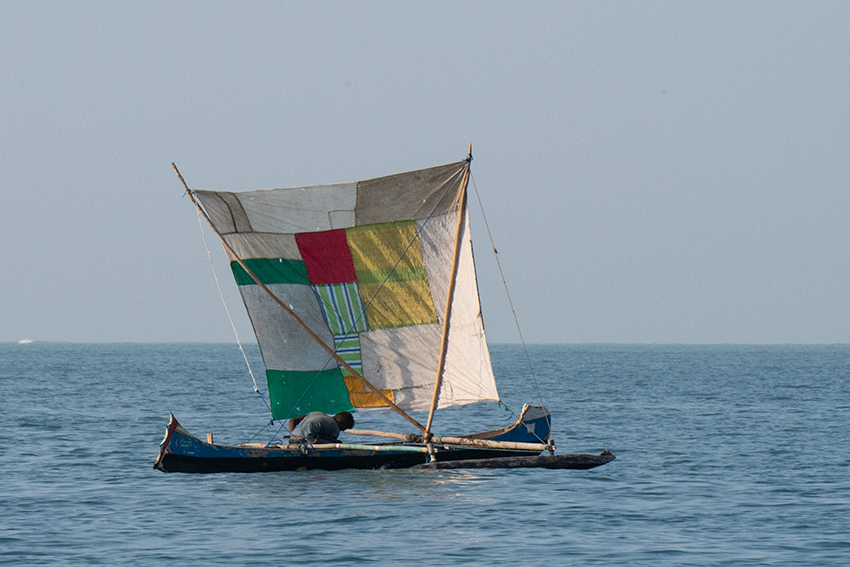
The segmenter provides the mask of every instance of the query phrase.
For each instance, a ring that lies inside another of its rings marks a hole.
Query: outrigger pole
[[[378,388],[365,379],[360,373],[355,370],[316,334],[283,302],[254,274],[226,241],[223,236],[216,228],[207,214],[195,198],[175,164],[171,163],[192,202],[203,216],[220,240],[227,251],[239,264],[252,279],[271,299],[297,322],[305,331],[311,337],[341,365],[363,384],[378,395],[386,404],[419,429],[429,435],[428,430],[421,424],[409,415],[391,400]],[[465,195],[466,182],[462,187]]]
[[[472,148],[470,143],[466,167],[463,173],[460,189],[458,219],[452,268],[447,294],[442,333],[441,347],[437,372],[432,400],[428,418],[424,432],[424,443],[430,443],[432,434],[431,427],[438,403],[445,366],[448,344],[448,338],[453,300],[464,228],[467,204],[467,192],[472,156]]]

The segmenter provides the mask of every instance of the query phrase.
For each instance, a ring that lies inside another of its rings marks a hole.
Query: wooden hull
[[[271,450],[268,454],[253,456],[201,457],[189,455],[169,454],[158,462],[156,468],[164,472],[205,473],[236,472],[244,473],[319,470],[368,469],[386,469],[409,468],[426,464],[428,460],[428,453],[406,453],[389,451],[385,453],[374,453],[367,450],[340,449],[339,451],[318,451],[312,455],[276,454]],[[467,459],[491,459],[529,454],[528,452],[483,450],[474,449],[454,451],[437,455],[438,460]]]
[[[277,471],[410,468],[429,462],[428,449],[421,443],[350,444],[340,443],[326,445],[224,446],[204,442],[188,433],[172,415],[154,468],[166,472],[205,473],[228,472],[270,472]],[[534,457],[548,447],[544,444],[550,433],[550,417],[546,408],[527,408],[513,426],[468,436],[467,439],[512,443],[532,443],[540,445],[540,449],[522,450],[447,444],[434,444],[434,454],[437,462],[495,459],[514,457]]]

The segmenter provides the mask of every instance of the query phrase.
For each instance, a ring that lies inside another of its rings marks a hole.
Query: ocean
[[[615,453],[617,460],[589,471],[531,469],[422,471],[415,470],[193,475],[159,472],[151,469],[171,411],[197,437],[211,430],[219,444],[269,440],[275,433],[263,395],[256,394],[237,346],[219,344],[0,344],[0,564],[9,565],[609,565],[849,565],[850,549],[850,345],[796,346],[532,345],[529,350],[540,392],[538,396],[521,346],[492,345],[493,363],[503,401],[449,409],[438,414],[434,429],[445,435],[501,427],[513,421],[523,403],[543,403],[551,410],[558,453]],[[409,424],[392,413],[356,413],[357,428],[412,432]],[[263,392],[261,363],[255,345],[247,352]]]

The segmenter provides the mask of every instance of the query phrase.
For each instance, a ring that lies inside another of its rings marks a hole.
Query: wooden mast
[[[461,182],[459,204],[458,219],[452,268],[447,294],[446,306],[444,316],[440,354],[433,395],[428,418],[424,432],[424,441],[428,444],[431,440],[431,428],[439,398],[445,366],[448,344],[448,338],[453,300],[465,222],[467,202],[467,188],[470,171],[470,163],[472,159],[472,150],[470,142],[466,168]]]
[[[341,365],[366,386],[377,394],[386,404],[419,429],[427,433],[426,428],[409,415],[354,369],[317,335],[283,302],[254,274],[226,241],[223,236],[216,228],[207,214],[197,201],[174,163],[171,163],[192,202],[203,216],[220,240],[227,251],[239,264],[252,279],[271,299],[297,322],[305,331],[311,337]],[[464,196],[466,185],[464,181]]]

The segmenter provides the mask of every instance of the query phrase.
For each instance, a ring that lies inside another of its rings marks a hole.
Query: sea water
[[[558,453],[615,453],[617,460],[590,471],[530,469],[425,471],[413,470],[191,475],[161,473],[151,468],[171,410],[188,430],[201,438],[210,430],[221,444],[272,440],[279,424],[270,424],[266,398],[256,393],[237,346],[227,345],[45,344],[0,344],[0,565],[387,565],[849,565],[850,551],[850,346],[529,346],[535,376],[532,380],[522,347],[494,345],[491,355],[504,403],[485,403],[442,411],[434,423],[440,434],[466,433],[510,424],[525,401],[550,407]],[[412,426],[392,413],[357,413],[357,427],[412,432]],[[247,351],[263,393],[261,364],[255,346]]]

